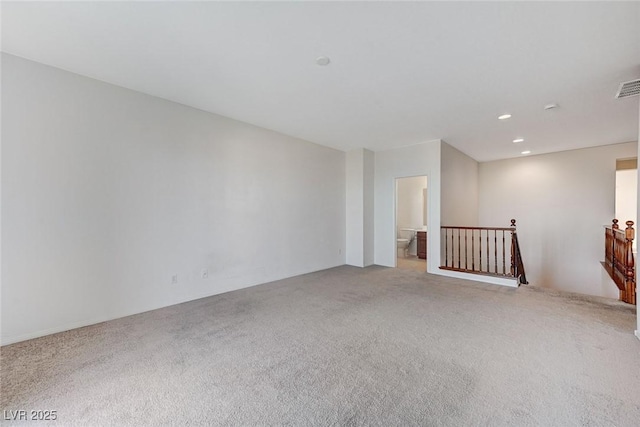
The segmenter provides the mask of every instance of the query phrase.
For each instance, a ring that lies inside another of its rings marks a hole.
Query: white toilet
[[[397,240],[397,249],[398,251],[402,250],[402,257],[406,257],[408,253],[409,247],[415,238],[416,234],[416,230],[408,228],[401,228],[398,233]]]

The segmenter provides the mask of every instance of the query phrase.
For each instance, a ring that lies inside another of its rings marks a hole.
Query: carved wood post
[[[616,231],[618,228],[618,220],[614,218],[612,221],[611,228],[611,261],[611,266],[615,271],[616,265]],[[619,299],[624,300],[622,293],[621,294]]]
[[[511,266],[510,270],[511,276],[515,277],[516,276],[515,255],[515,248],[514,235],[516,224],[516,220],[511,218],[510,223],[511,221],[510,227],[512,227],[511,234]]]
[[[627,228],[625,230],[626,245],[625,252],[626,257],[625,268],[625,279],[626,303],[635,304],[635,270],[633,254],[633,242],[635,235],[635,230],[633,229],[634,221],[626,221]]]

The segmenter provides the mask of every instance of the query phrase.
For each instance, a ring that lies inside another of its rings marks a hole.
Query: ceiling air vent
[[[615,98],[623,98],[638,95],[640,95],[640,79],[636,79],[628,82],[621,83],[618,91]]]

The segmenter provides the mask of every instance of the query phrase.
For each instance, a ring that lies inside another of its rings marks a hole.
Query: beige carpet
[[[341,425],[409,426],[413,425],[562,426],[636,426],[640,424],[640,342],[634,336],[635,308],[615,302],[523,287],[516,289],[451,279],[401,269],[339,267],[9,346],[2,347],[2,410],[57,410],[58,425]],[[43,425],[27,421],[23,425]]]
[[[408,256],[406,257],[397,257],[397,261],[396,266],[401,269],[412,270],[422,273],[426,272],[426,259],[421,259],[415,256]]]

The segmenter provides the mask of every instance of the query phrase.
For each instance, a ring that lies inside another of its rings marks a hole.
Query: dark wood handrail
[[[633,229],[634,221],[626,221],[627,228],[622,231],[619,227],[617,219],[612,219],[612,226],[605,226],[605,259],[603,266],[619,289],[619,299],[630,304],[636,304],[635,262],[633,251],[633,241],[635,237],[635,230]]]
[[[516,278],[520,284],[527,284],[522,257],[517,239],[516,222],[513,218],[510,227],[441,226],[443,248],[443,257],[440,269],[477,274]]]
[[[480,227],[460,226],[441,226],[441,229],[452,229],[473,230],[488,230],[507,231],[513,231],[513,228],[509,227]]]

